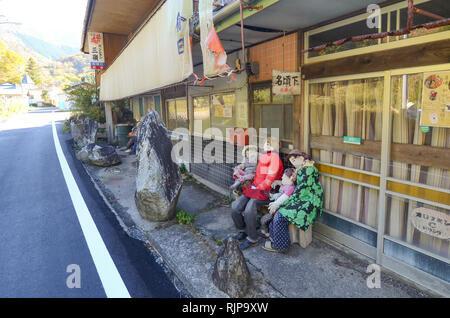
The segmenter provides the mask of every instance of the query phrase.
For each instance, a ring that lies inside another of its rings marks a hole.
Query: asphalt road
[[[94,263],[92,252],[89,248],[66,183],[55,148],[52,131],[52,120],[55,121],[60,143],[71,172],[107,250],[131,297],[181,297],[179,293],[154,257],[140,241],[130,238],[121,227],[113,213],[109,210],[81,165],[74,157],[70,145],[70,134],[62,134],[62,121],[69,113],[53,113],[53,109],[39,109],[0,123],[0,297],[107,297],[100,275],[104,269]],[[72,263],[79,267],[79,280],[74,280],[74,267],[67,269]],[[80,282],[80,288],[68,288],[67,283],[68,277],[70,282]]]

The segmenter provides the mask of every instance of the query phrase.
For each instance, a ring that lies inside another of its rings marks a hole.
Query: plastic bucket
[[[120,125],[116,125],[116,133],[119,147],[122,147],[126,146],[129,140],[128,135],[131,131],[132,130],[132,126],[124,124],[118,124]]]

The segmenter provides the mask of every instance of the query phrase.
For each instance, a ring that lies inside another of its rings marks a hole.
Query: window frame
[[[264,106],[281,106],[282,111],[281,118],[282,118],[280,130],[283,132],[283,138],[284,136],[286,127],[285,120],[285,112],[286,105],[292,105],[292,111],[294,112],[295,103],[294,99],[294,95],[292,95],[292,102],[284,102],[281,104],[274,101],[274,96],[272,88],[272,84],[270,82],[268,83],[256,84],[252,85],[251,90],[250,98],[251,98],[252,109],[253,127],[257,128],[256,121],[259,121],[258,128],[261,128],[262,123],[263,109]],[[270,103],[264,102],[255,102],[254,97],[254,91],[260,89],[270,89]],[[291,139],[281,138],[280,139],[281,142],[292,144],[294,141],[293,130],[291,133]],[[255,118],[255,112],[257,106],[260,110],[259,113],[259,119]],[[291,126],[294,127],[294,117],[292,113],[292,121]]]

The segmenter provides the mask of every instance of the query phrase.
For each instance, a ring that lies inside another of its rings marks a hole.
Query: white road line
[[[106,294],[108,298],[130,298],[129,293],[105,245],[88,209],[70,169],[61,147],[55,126],[54,119],[52,119],[53,138],[57,154],[60,164],[70,195],[74,207],[92,258]]]

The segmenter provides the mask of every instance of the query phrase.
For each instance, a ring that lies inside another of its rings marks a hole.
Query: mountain
[[[61,57],[75,54],[79,52],[78,48],[63,45],[59,46],[55,45],[32,36],[20,33],[15,34],[25,45],[25,46],[37,53],[51,60],[56,60]]]
[[[32,36],[27,35],[13,30],[0,29],[0,41],[10,50],[14,51],[26,61],[33,58],[40,68],[44,83],[43,86],[54,86],[62,87],[68,84],[76,83],[81,81],[81,77],[88,76],[93,73],[90,68],[88,55],[81,53],[77,48],[66,46],[60,46],[52,44]]]

